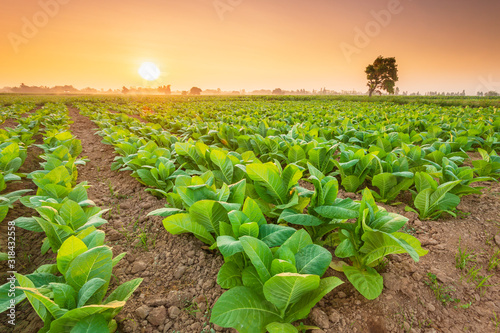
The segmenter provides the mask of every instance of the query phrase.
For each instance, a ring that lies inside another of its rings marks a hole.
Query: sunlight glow
[[[159,68],[154,63],[150,62],[144,62],[140,67],[138,71],[139,75],[144,79],[148,81],[153,81],[158,79],[159,78],[161,73]]]

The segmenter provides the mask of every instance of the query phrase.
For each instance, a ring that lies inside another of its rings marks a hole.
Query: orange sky
[[[155,62],[162,71],[161,79],[148,85],[171,84],[173,90],[184,90],[194,86],[227,90],[245,89],[249,91],[262,88],[304,89],[366,90],[364,68],[379,55],[395,56],[399,65],[400,91],[456,91],[466,89],[468,94],[494,89],[500,92],[500,45],[498,41],[500,4],[498,0],[469,1],[461,0],[369,0],[351,1],[329,0],[142,0],[0,0],[2,11],[0,15],[0,87],[18,85],[22,82],[28,85],[55,85],[72,84],[77,87],[120,88],[124,86],[143,86],[147,84],[136,72],[143,61]],[[378,23],[372,12],[384,14]],[[359,38],[359,31],[369,35]],[[346,56],[345,49],[354,52]]]

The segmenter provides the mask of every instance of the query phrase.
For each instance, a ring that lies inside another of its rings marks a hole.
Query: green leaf
[[[297,272],[301,274],[313,274],[321,276],[325,273],[329,265],[332,260],[332,256],[330,252],[324,248],[320,246],[315,244],[311,244],[301,249],[295,256]]]
[[[128,281],[122,284],[113,291],[106,299],[103,303],[104,304],[108,304],[115,301],[124,302],[128,300],[133,293],[139,286],[142,282],[143,280],[142,278],[139,278]]]
[[[259,226],[265,225],[267,223],[265,217],[262,212],[258,205],[254,200],[249,197],[245,200],[242,210],[242,211],[248,218],[250,223],[251,222],[257,222]]]
[[[236,263],[232,262],[226,262],[221,268],[217,276],[217,283],[224,289],[230,289],[239,286],[243,286],[242,277],[242,273],[240,269]]]
[[[352,199],[347,198],[345,199],[337,199],[334,205],[330,206],[322,206],[314,208],[314,211],[320,215],[320,216],[325,217],[331,219],[341,220],[357,218],[359,215],[359,204],[353,201]]]
[[[87,221],[87,217],[81,206],[78,203],[71,200],[67,200],[62,206],[59,213],[62,218],[64,219],[67,224],[71,226],[74,231],[84,225]]]
[[[189,214],[177,214],[168,217],[163,220],[163,224],[166,230],[170,233],[174,235],[185,233],[192,233],[196,237],[206,244],[211,245],[216,241],[211,234],[207,231],[205,227],[197,223],[192,222]]]
[[[246,166],[247,173],[250,178],[254,181],[261,184],[267,189],[269,194],[276,200],[278,204],[285,204],[287,201],[287,185],[282,180],[276,166],[272,163],[267,163],[265,164],[250,164]]]
[[[427,188],[420,192],[419,192],[415,198],[414,203],[415,206],[418,210],[420,214],[419,214],[421,218],[427,218],[431,211],[430,207],[431,207],[430,199],[431,195],[434,191],[432,188]]]
[[[381,275],[374,269],[370,267],[359,268],[350,266],[344,266],[344,272],[347,278],[356,289],[366,298],[370,300],[376,299],[381,293],[383,289],[383,279]]]
[[[397,177],[393,175],[390,173],[382,173],[374,176],[372,180],[372,185],[380,189],[380,196],[384,199],[388,198],[388,194],[391,190],[393,188],[397,185]]]
[[[77,295],[76,291],[72,287],[67,284],[59,283],[50,283],[50,285],[54,294],[54,302],[60,307],[64,309],[72,310],[72,309],[76,308]]]
[[[153,211],[147,214],[147,216],[157,216],[166,217],[177,214],[183,212],[183,210],[175,208],[162,208]]]
[[[112,259],[112,263],[113,269],[121,260],[122,259],[123,259],[127,253],[126,252],[122,252],[124,253],[121,253]]]
[[[105,305],[92,305],[74,309],[67,312],[61,317],[58,319],[53,321],[50,326],[50,332],[70,332],[76,325],[87,317],[91,316],[95,314],[102,313],[106,311],[114,310],[123,308],[126,302],[119,302],[115,301]]]
[[[88,301],[91,304],[98,304],[103,299],[97,299],[94,295],[102,286],[106,284],[106,281],[100,278],[93,278],[85,283],[79,291],[78,294],[78,302],[77,307],[81,307],[85,306]]]
[[[343,283],[339,278],[335,277],[329,277],[320,280],[320,283],[318,288],[308,293],[301,298],[300,301],[292,305],[286,313],[285,322],[292,322],[306,318],[309,314],[312,308],[327,294],[335,288]]]
[[[36,310],[33,300],[37,300],[41,306],[45,307],[45,309],[49,312],[51,316],[57,319],[64,315],[67,311],[66,309],[62,309],[53,301],[46,296],[42,295],[38,289],[34,288],[29,288],[19,287],[19,289],[23,290],[33,306]],[[45,318],[41,317],[44,321],[45,321]],[[38,311],[36,312],[40,315]]]
[[[309,226],[316,226],[326,223],[324,222],[318,218],[312,215],[304,214],[299,214],[297,213],[293,210],[289,209],[285,209],[281,214],[279,218],[279,220],[285,220],[286,222],[298,225]]]
[[[57,257],[57,266],[60,272],[65,275],[69,266],[74,259],[81,254],[87,251],[88,249],[84,242],[75,236],[71,236],[63,243],[58,252]]]
[[[23,288],[28,289],[28,290],[32,289],[36,290],[33,282],[27,277],[17,273],[15,273],[16,279],[20,286],[15,289],[23,290],[23,291],[26,296],[34,309],[38,315],[44,322],[50,315],[45,305],[39,300],[31,293],[22,289]]]
[[[284,246],[288,247],[294,254],[296,254],[303,248],[309,245],[313,244],[312,240],[309,234],[303,229],[297,231],[284,242],[283,245]]]
[[[240,241],[230,236],[221,236],[217,237],[217,246],[221,252],[221,254],[225,257],[229,257],[237,253],[244,252],[243,247]]]
[[[247,287],[236,287],[224,293],[216,302],[212,309],[211,318],[210,322],[223,327],[231,327],[242,333],[262,333],[268,324],[277,321],[282,321],[275,306],[270,303],[257,293]]]
[[[255,222],[251,222],[249,223],[245,223],[241,225],[239,229],[239,233],[240,237],[243,236],[250,236],[256,238],[259,236],[259,227],[257,223]]]
[[[271,268],[271,275],[274,276],[281,273],[297,273],[297,269],[294,264],[293,264],[286,260],[279,259],[275,259],[272,261]]]
[[[88,316],[83,319],[76,324],[70,332],[71,333],[109,333],[110,331],[108,327],[108,323],[104,317],[100,314],[93,314],[95,315]]]
[[[210,152],[210,158],[215,165],[221,170],[223,177],[223,181],[228,185],[232,184],[233,176],[233,165],[230,160],[224,152],[215,149]]]
[[[257,239],[248,236],[244,236],[240,238],[241,244],[245,252],[250,259],[253,265],[256,269],[262,282],[267,281],[271,277],[270,270],[273,257],[272,253],[268,246],[263,242]]]
[[[419,257],[415,250],[411,246],[391,235],[380,231],[368,231],[363,234],[362,239],[364,243],[360,249],[360,253],[364,253],[363,260],[364,264],[368,265],[390,254],[397,253],[409,253],[412,258],[416,261],[418,261]]]
[[[305,294],[318,288],[320,281],[320,277],[316,275],[306,275],[294,273],[281,273],[274,276],[265,283],[263,291],[266,299],[282,311],[287,309],[289,305],[298,302]]]
[[[403,227],[408,221],[408,218],[405,217],[398,214],[392,213],[388,213],[383,211],[379,211],[376,215],[374,220],[368,223],[368,226],[373,229],[381,231],[388,233],[392,233],[397,231]]]
[[[267,244],[269,248],[274,248],[272,247],[280,246],[296,232],[294,228],[273,224],[266,224],[261,226],[259,232],[259,236],[262,241]]]
[[[226,210],[219,202],[210,200],[202,200],[198,201],[191,206],[189,211],[192,221],[201,225],[209,232],[213,232],[218,236],[220,229],[219,225],[220,221],[230,223],[228,216],[228,212]]]
[[[242,281],[244,286],[257,290],[262,291],[263,286],[264,284],[261,280],[254,266],[248,266],[243,270],[242,275]]]
[[[20,217],[13,221],[15,223],[16,227],[19,227],[23,229],[35,232],[43,232],[43,229],[38,222],[34,218],[30,217],[31,218],[24,217]]]
[[[95,278],[100,278],[107,282],[101,287],[96,293],[94,297],[100,301],[104,296],[111,277],[112,265],[112,249],[106,246],[101,246],[89,250],[75,258],[70,264],[65,274],[66,281],[70,285],[77,291],[78,291],[89,281]]]
[[[283,323],[273,322],[275,323],[268,324],[266,327],[269,333],[299,333],[299,331],[292,325],[288,323]]]
[[[293,164],[288,164],[285,168],[282,173],[283,184],[285,185],[287,191],[289,191],[292,187],[296,185],[302,176],[302,172],[299,168],[299,167]]]

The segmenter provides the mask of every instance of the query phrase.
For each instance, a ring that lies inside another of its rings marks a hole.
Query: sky
[[[478,91],[500,90],[500,44],[497,39],[500,32],[500,0],[366,0],[352,1],[328,0],[84,0],[0,0],[0,86],[37,85],[49,86],[71,84],[78,88],[91,87],[108,89],[135,86],[153,87],[170,83],[173,90],[187,90],[194,85],[204,89],[240,90],[273,89],[318,89],[367,91],[365,67],[379,56],[395,57],[398,65],[400,91],[463,91],[473,95]],[[148,61],[155,63],[161,71],[160,79],[150,82],[142,79],[138,73],[141,64]]]

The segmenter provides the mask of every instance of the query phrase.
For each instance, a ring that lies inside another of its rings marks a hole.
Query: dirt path
[[[110,166],[115,156],[113,147],[101,143],[101,138],[94,134],[95,124],[85,117],[80,115],[77,109],[70,107],[70,114],[74,123],[71,128],[72,133],[82,141],[83,151],[81,156],[88,156],[90,161],[86,166],[79,169],[79,181],[86,180],[92,187],[88,190],[90,199],[95,201],[98,206],[111,209],[104,216],[109,223],[103,226],[109,245],[113,247],[114,255],[127,251],[127,255],[113,272],[121,283],[141,276],[145,280],[129,301],[117,319],[120,323],[120,328],[125,332],[200,332],[208,325],[208,311],[222,291],[216,284],[216,277],[223,260],[219,255],[200,249],[204,244],[191,235],[172,236],[164,229],[161,217],[146,217],[147,213],[153,210],[164,207],[165,200],[160,200],[144,191],[145,187],[130,176],[130,172],[111,171]]]

